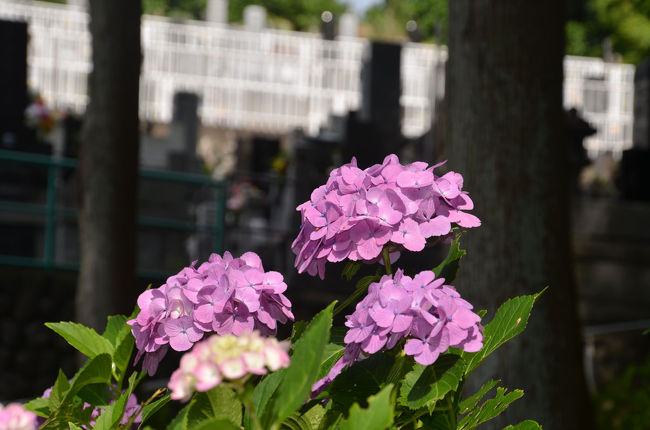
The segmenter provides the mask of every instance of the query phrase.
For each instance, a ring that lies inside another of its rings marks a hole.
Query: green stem
[[[254,407],[252,403],[252,399],[253,387],[249,384],[245,384],[237,387],[233,387],[237,393],[239,398],[253,423],[253,428],[256,430],[262,430],[264,429],[261,424],[257,415]]]
[[[389,251],[387,247],[382,248],[382,254],[386,272],[387,275],[391,275],[392,273]]]
[[[449,420],[451,427],[452,430],[456,430],[457,426],[457,419],[456,408],[453,406],[451,398],[447,395],[447,399],[448,407],[449,407],[448,414]]]
[[[356,301],[359,297],[367,292],[367,287],[365,288],[360,288],[358,289],[353,293],[344,301],[339,305],[335,307],[333,314],[333,316],[337,315],[339,313],[349,306],[352,303]]]

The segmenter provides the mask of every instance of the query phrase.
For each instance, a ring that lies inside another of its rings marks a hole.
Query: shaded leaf
[[[361,267],[361,261],[348,261],[345,266],[341,274],[342,277],[349,281],[354,277]]]
[[[520,333],[525,329],[533,306],[535,302],[544,290],[536,294],[520,296],[510,299],[500,306],[495,316],[491,322],[485,326],[483,347],[480,351],[473,353],[462,352],[462,356],[465,360],[467,364],[467,374],[474,370],[484,359],[500,346]]]
[[[536,422],[532,420],[527,420],[515,425],[510,425],[504,428],[503,430],[542,430],[542,427]]]
[[[120,382],[122,381],[128,369],[135,342],[135,338],[132,336],[128,326],[126,332],[123,330],[118,334],[117,343],[112,358],[117,370],[117,375]]]
[[[216,418],[209,418],[186,428],[189,430],[240,430],[240,427],[233,424],[228,420]]]
[[[303,334],[308,325],[308,322],[304,321],[297,321],[293,323],[292,329],[292,333],[290,339],[292,345],[294,345]]]
[[[340,413],[347,414],[350,406],[354,403],[358,403],[363,407],[367,406],[366,402],[368,397],[380,391],[383,387],[392,368],[394,361],[393,357],[385,352],[374,354],[364,360],[355,363],[336,377],[326,389],[331,399],[332,404],[331,409],[335,412],[329,413],[330,417],[336,412]]]
[[[494,398],[488,399],[479,406],[471,411],[461,419],[458,425],[458,430],[468,430],[476,428],[481,424],[499,415],[514,401],[522,397],[524,393],[522,390],[514,390],[508,393],[506,388],[501,387],[497,387],[497,392]]]
[[[209,419],[214,418],[227,421],[235,425],[239,428],[242,418],[242,406],[235,392],[224,385],[219,385],[206,392],[198,392],[194,394],[190,403],[190,407],[185,418],[186,428],[192,428]]]
[[[445,411],[437,411],[429,415],[425,415],[419,418],[424,425],[423,428],[429,430],[449,430],[451,426],[448,415]]]
[[[93,329],[74,322],[61,322],[57,323],[49,322],[44,324],[65,339],[70,345],[85,355],[91,358],[103,353],[113,354],[113,347],[111,342],[100,335]]]
[[[125,326],[130,329],[130,328],[126,323],[127,317],[123,315],[113,315],[107,317],[107,324],[102,336],[110,342],[114,347],[117,343],[116,341],[121,331]]]
[[[357,291],[358,290],[366,290],[369,286],[371,284],[381,279],[381,276],[377,275],[370,275],[362,277],[357,283],[356,286]]]
[[[499,380],[490,380],[483,385],[476,393],[468,397],[459,403],[459,414],[463,415],[467,413],[471,410],[475,408],[476,404],[493,388],[501,381]]]
[[[259,417],[262,414],[269,400],[282,380],[286,369],[282,369],[278,371],[267,375],[256,386],[253,392],[253,397],[252,401],[254,409]],[[251,418],[247,413],[244,418],[244,425],[246,429],[253,429],[253,424]]]
[[[60,368],[56,380],[52,387],[48,401],[49,408],[52,412],[56,410],[61,405],[63,398],[65,394],[68,390],[70,386],[68,379],[64,372]]]
[[[325,409],[322,405],[317,403],[308,410],[302,415],[302,419],[309,424],[309,428],[313,429],[317,429],[319,426],[319,424],[322,420],[325,413]]]
[[[339,358],[343,356],[344,350],[344,346],[332,343],[326,345],[317,379],[318,380],[326,376],[329,372],[333,365],[337,362]]]
[[[165,430],[184,430],[183,424],[185,421],[186,416],[189,410],[190,405],[188,404],[179,411],[179,412],[167,426]]]
[[[170,401],[170,396],[171,395],[167,394],[162,397],[150,403],[143,407],[141,412],[142,420],[141,425],[143,424],[150,418],[159,410]]]
[[[308,398],[313,384],[317,379],[324,351],[329,339],[333,309],[336,303],[335,301],[325,309],[317,314],[306,329],[303,335],[294,346],[290,366],[286,369],[285,376],[278,387],[277,395],[267,408],[263,417],[263,424],[279,423],[294,413]]]
[[[77,394],[83,401],[88,403],[94,406],[107,406],[110,402],[112,400],[112,396],[106,383],[97,383],[95,384],[90,384],[83,387],[79,390]]]
[[[358,403],[353,404],[350,410],[348,418],[344,420],[340,423],[339,429],[344,430],[376,430],[389,428],[393,422],[394,415],[392,397],[393,384],[389,384],[375,395],[371,396],[367,399],[368,407],[363,410]]]
[[[406,374],[402,383],[399,400],[399,403],[412,409],[417,409],[435,401],[444,398],[447,393],[456,390],[460,381],[464,375],[465,364],[462,358],[456,355],[450,354],[446,354],[439,357],[433,365],[425,366],[418,363],[414,365],[413,370]]]
[[[88,360],[75,375],[70,382],[70,388],[66,393],[63,402],[69,404],[77,393],[86,386],[93,384],[106,384],[110,382],[111,374],[111,360],[109,354],[100,354]]]
[[[49,406],[49,400],[41,397],[31,400],[22,406],[26,409],[30,411],[41,417],[48,418],[50,409]]]
[[[83,430],[82,427],[77,426],[77,425],[72,422],[68,422],[69,429],[72,430]]]
[[[92,428],[95,430],[107,430],[114,429],[121,420],[124,414],[127,402],[132,393],[135,388],[137,375],[135,371],[129,379],[129,384],[127,388],[116,401],[105,408],[105,409],[98,418],[94,427]]]
[[[348,328],[344,326],[332,326],[330,333],[330,343],[336,344],[345,347],[344,338],[348,330]]]
[[[445,282],[449,284],[453,282],[457,274],[459,267],[460,259],[466,254],[466,250],[460,248],[460,241],[461,234],[460,232],[453,240],[449,248],[446,258],[435,268],[433,270],[437,278],[445,278]]]

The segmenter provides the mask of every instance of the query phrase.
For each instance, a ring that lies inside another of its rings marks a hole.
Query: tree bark
[[[89,100],[82,132],[82,142],[80,154],[80,203],[79,216],[81,263],[76,296],[77,320],[96,329],[103,328],[108,314],[130,312],[134,305],[137,290],[135,282],[136,244],[136,201],[139,137],[138,103],[139,99],[139,78],[141,59],[140,34],[141,1],[137,0],[90,0],[89,5],[93,68],[89,80]]]
[[[535,306],[527,330],[484,363],[470,379],[466,394],[490,378],[500,378],[504,387],[525,389],[525,396],[510,407],[490,428],[498,428],[527,419],[536,419],[547,429],[593,428],[581,361],[581,342],[575,292],[571,272],[568,158],[562,107],[564,27],[563,1],[539,2],[471,0],[449,0],[449,57],[446,76],[448,114],[446,152],[452,169],[465,175],[465,188],[470,192],[483,225],[468,232],[463,238],[468,253],[458,279],[459,289],[473,301],[478,309],[488,309],[487,322],[500,303],[513,296],[533,293],[550,286]]]

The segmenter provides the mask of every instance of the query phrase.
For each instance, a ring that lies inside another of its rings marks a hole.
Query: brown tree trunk
[[[512,296],[537,292],[547,285],[551,286],[535,307],[527,330],[492,357],[470,378],[473,388],[491,378],[501,379],[504,387],[525,389],[525,397],[514,403],[494,425],[498,428],[529,418],[537,420],[547,429],[593,429],[581,364],[581,342],[575,290],[572,280],[569,235],[569,192],[568,163],[562,105],[564,26],[563,14],[564,2],[557,0],[546,2],[470,0],[449,0],[449,54],[446,89],[448,115],[446,151],[453,169],[465,175],[465,189],[470,191],[483,226],[467,233],[463,238],[468,253],[458,279],[459,289],[476,303],[477,309],[488,308],[488,321],[500,303]]]
[[[93,69],[88,83],[90,99],[83,126],[80,165],[81,174],[79,215],[81,264],[76,297],[77,320],[94,328],[103,328],[107,315],[118,312],[130,312],[135,303],[136,292],[135,277],[136,243],[136,195],[139,137],[138,103],[139,99],[139,77],[141,60],[140,33],[141,4],[139,0],[89,0]]]

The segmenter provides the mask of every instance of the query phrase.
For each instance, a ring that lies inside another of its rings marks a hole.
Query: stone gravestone
[[[632,149],[624,151],[622,157],[619,184],[622,196],[627,199],[636,200],[650,201],[650,58],[637,67],[634,80],[635,85],[634,104],[634,118],[633,139],[634,145]]]
[[[27,90],[26,86],[27,76],[27,23],[0,20],[0,57],[1,61],[0,72],[0,148],[5,149],[15,149],[19,142],[24,139],[25,130],[24,123],[24,113],[27,106]]]
[[[403,145],[404,140],[401,132],[401,107],[400,103],[401,87],[400,75],[401,67],[401,45],[377,42],[372,42],[369,47],[364,60],[361,79],[362,83],[362,100],[359,112],[350,114],[347,122],[344,151],[344,159],[348,159],[353,155],[357,157],[360,166],[367,166],[381,162],[386,155],[392,153],[398,153]]]

